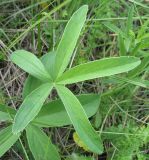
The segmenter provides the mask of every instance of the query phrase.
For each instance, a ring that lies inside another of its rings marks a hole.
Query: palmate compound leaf
[[[20,135],[21,134],[13,134],[12,131],[12,125],[6,128],[1,130],[0,131],[0,157],[11,148],[11,147],[18,139]]]
[[[125,72],[127,72],[133,69],[138,66],[141,62],[139,58],[133,57],[127,57],[123,56],[125,57],[118,57],[106,58],[99,60],[94,61],[79,65],[73,68],[72,68],[64,73],[63,74],[62,76],[58,78],[57,83],[62,84],[69,84],[78,82],[91,79],[102,77],[109,76]]]
[[[100,154],[103,152],[103,147],[102,142],[100,137],[96,132],[91,125],[83,108],[79,101],[73,94],[70,90],[65,87],[60,85],[56,85],[56,89],[66,109],[67,113],[68,114],[71,121],[79,137],[88,148],[91,151],[95,153]]]
[[[30,125],[28,125],[26,129],[26,133],[29,146],[32,153],[35,159],[36,160],[60,160],[60,157],[56,148],[52,143],[50,139],[41,129],[36,126]]]
[[[62,126],[71,125],[72,124],[63,104],[61,100],[59,99],[50,102],[44,105],[43,106],[36,118],[32,121],[33,124],[38,126],[41,127],[58,127]],[[78,99],[82,105],[83,108],[87,116],[90,117],[94,115],[97,111],[99,107],[100,101],[100,96],[96,94],[84,94],[86,95],[81,95],[77,96]]]
[[[11,55],[11,59],[13,63],[14,63],[24,70],[25,71],[27,72],[38,79],[40,79],[42,81],[51,81],[51,77],[50,75],[45,68],[41,61],[33,54],[27,51],[23,50],[18,50],[12,53],[14,54]]]
[[[35,117],[39,112],[44,102],[48,96],[50,92],[52,89],[52,84],[48,83],[44,83],[46,84],[43,84],[39,87],[30,93],[25,99],[19,109],[14,119],[14,122],[12,130],[15,134],[23,130]]]
[[[51,78],[55,78],[56,74],[59,75],[65,70],[68,64],[71,57],[72,53],[74,49],[80,34],[81,30],[82,29],[86,19],[87,9],[88,11],[88,6],[86,5],[84,5],[74,13],[66,26],[66,27],[61,40],[56,51],[56,56],[55,58],[55,53],[49,53],[42,57],[41,60],[43,63],[46,69],[50,74],[53,77]],[[23,91],[23,97],[27,96],[29,93],[30,92],[39,86],[42,82],[36,79],[37,78],[39,77],[37,77],[32,74],[31,74],[26,81]],[[55,71],[53,73],[53,69],[54,67]],[[33,75],[34,77],[30,76]],[[36,78],[34,78],[35,76]],[[53,63],[54,62],[56,63]]]
[[[55,65],[56,77],[61,75],[63,73],[67,66],[72,55],[73,51],[75,47],[81,31],[85,22],[88,9],[88,7],[89,6],[85,5],[81,7],[80,7],[72,16],[70,20],[68,22],[65,28],[63,35],[59,44],[56,51]]]

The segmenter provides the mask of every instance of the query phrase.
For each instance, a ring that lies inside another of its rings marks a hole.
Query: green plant
[[[49,109],[49,104],[46,110],[43,105],[48,96],[53,88],[56,89],[61,100],[62,101],[60,106],[64,105],[69,118],[65,119],[61,119],[59,123],[62,123],[62,125],[67,125],[72,123],[79,137],[87,147],[91,151],[100,155],[103,151],[103,147],[101,139],[99,134],[94,130],[87,118],[94,114],[93,110],[88,111],[83,109],[82,105],[78,99],[65,85],[70,84],[101,77],[109,76],[129,71],[133,69],[138,66],[140,62],[139,58],[126,56],[106,58],[83,64],[77,66],[72,68],[66,69],[68,65],[72,55],[81,31],[85,22],[88,8],[87,5],[83,6],[75,12],[67,24],[64,32],[56,51],[48,53],[39,59],[34,55],[28,51],[20,50],[14,52],[11,56],[11,60],[21,68],[30,74],[26,81],[24,88],[23,95],[24,100],[14,118],[14,114],[9,113],[8,107],[6,107],[6,113],[12,115],[9,120],[13,121],[13,125],[1,131],[0,139],[2,146],[3,150],[0,150],[0,155],[7,151],[12,145],[19,137],[21,131],[26,130],[28,142],[35,159],[40,159],[40,155],[44,154],[46,159],[47,154],[51,155],[51,159],[60,159],[57,151],[43,131],[39,127],[51,127],[55,123],[57,119],[51,118],[50,122],[48,118],[53,114],[51,114],[52,106]],[[36,142],[39,145],[43,146],[41,150],[35,147],[34,147]],[[40,118],[40,114],[47,114],[47,118],[44,119]],[[56,108],[59,109],[54,112],[58,114],[60,108]],[[37,141],[38,139],[42,139],[42,141]],[[89,115],[87,117],[86,111]],[[34,126],[38,124],[38,127]],[[12,132],[10,131],[12,126]],[[52,105],[56,107],[55,104]]]
[[[134,6],[130,6],[128,12],[128,16],[127,20],[123,26],[121,27],[119,27],[115,25],[110,22],[103,22],[104,25],[117,35],[117,40],[119,51],[119,55],[122,56],[135,56],[142,59],[141,64],[133,70],[129,72],[127,76],[126,77],[122,77],[114,76],[112,78],[117,80],[121,85],[125,83],[124,82],[138,86],[146,88],[149,88],[149,81],[147,80],[143,80],[146,78],[145,73],[146,75],[146,71],[145,71],[149,63],[149,56],[147,52],[148,51],[149,43],[148,44],[149,36],[148,32],[149,20],[145,21],[137,31],[135,31],[135,27],[133,23]],[[142,77],[142,72],[145,75],[143,76]]]
[[[112,135],[111,133],[110,135],[106,134],[104,137],[105,140],[110,140],[110,141],[113,145],[116,148],[113,148],[111,153],[114,156],[110,155],[109,158],[110,160],[112,156],[114,160],[131,160],[136,157],[138,160],[142,160],[141,159],[142,156],[142,159],[146,159],[147,154],[146,154],[142,152],[141,151],[143,147],[144,146],[148,144],[149,138],[148,131],[149,133],[149,126],[141,126],[140,128],[138,127],[134,124],[128,124],[128,125],[124,127],[125,126],[120,125],[116,127],[114,126],[108,127],[110,128],[105,129],[105,133],[106,132],[116,133]]]
[[[26,129],[28,141],[30,148],[33,154],[36,159],[40,159],[41,154],[45,158],[48,156],[51,149],[53,150],[51,147],[52,147],[49,137],[42,131],[41,127],[48,127],[46,128],[53,127],[60,127],[71,124],[71,122],[64,107],[63,106],[62,102],[59,100],[54,100],[43,105],[43,106],[38,115],[31,123]],[[9,125],[9,127],[0,131],[0,142],[1,140],[0,147],[0,156],[2,156],[18,139],[20,135],[21,134],[15,135],[12,134],[12,125],[9,124],[12,123],[16,113],[16,111],[11,107],[5,106],[7,105],[0,104],[0,122],[7,122],[7,125]],[[88,117],[89,117],[93,116],[96,112],[98,108],[99,104],[99,95],[91,94],[87,94],[89,95],[83,95],[77,96],[77,97],[81,103]],[[53,153],[50,157],[50,159],[52,159],[54,154],[58,155],[57,151],[54,149]],[[42,148],[36,148],[35,145],[38,147],[42,144]],[[46,146],[47,148],[47,153],[45,150]],[[37,154],[39,149],[39,154]],[[41,139],[43,140],[41,142],[40,138]],[[33,135],[33,138],[29,138],[32,137]],[[46,141],[47,143],[44,142]]]

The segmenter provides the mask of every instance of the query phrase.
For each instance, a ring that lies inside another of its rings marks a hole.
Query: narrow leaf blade
[[[129,35],[129,31],[133,29],[133,18],[134,8],[135,7],[131,6],[128,12],[127,25],[126,27],[127,35]]]
[[[31,125],[29,125],[26,130],[28,143],[31,151],[35,159],[36,160],[42,160],[40,159],[47,160],[60,160],[60,157],[57,150],[50,140],[50,138],[39,128],[35,126]]]
[[[34,124],[41,127],[58,127],[72,124],[69,117],[61,100],[56,100],[51,102],[50,102],[44,105],[38,115],[32,122]],[[100,96],[95,94],[85,94],[87,95],[83,95],[77,96],[78,99],[82,105],[83,108],[88,117],[90,117],[94,115],[97,111],[99,106],[100,100]]]
[[[120,29],[115,25],[110,22],[103,22],[103,24],[113,32],[117,34],[121,34],[124,38],[125,36],[125,34],[120,30],[122,29]]]
[[[140,79],[136,78],[128,78],[115,76],[113,78],[120,81],[129,83],[140,87],[149,88],[149,81],[147,80]]]
[[[121,34],[119,34],[118,37],[118,44],[120,52],[120,56],[125,56],[127,52],[125,47],[124,40]]]
[[[13,133],[17,133],[23,130],[35,117],[39,112],[44,102],[48,96],[52,88],[52,85],[48,83],[45,83],[36,89],[27,96],[20,107],[15,117],[13,126],[12,131],[13,129]]]
[[[111,58],[106,58],[99,60],[95,60],[97,61],[90,62],[80,65],[77,66],[65,72],[57,81],[60,84],[69,84],[78,82],[91,79],[102,77],[109,76],[125,72],[127,72],[133,69],[141,63],[139,59],[134,57],[115,57]]]
[[[82,28],[84,24],[86,19],[86,15],[88,10],[88,6],[86,5],[85,5],[80,8],[73,14],[71,18],[67,24],[60,42],[56,51],[55,67],[56,69],[56,76],[60,76],[64,71],[66,68],[68,64],[72,54],[75,47],[80,34]]]
[[[41,80],[42,81],[52,80],[51,79],[51,78],[49,74],[46,70],[41,61],[33,54],[27,51],[23,50],[17,50],[19,51],[15,51],[11,56],[11,58],[12,62],[13,62],[25,71],[32,75],[33,76]]]
[[[12,125],[0,131],[0,157],[11,148],[11,147],[18,139],[20,135],[21,134],[14,135],[12,132]]]
[[[102,143],[100,137],[93,128],[90,123],[85,112],[77,98],[74,96],[70,90],[64,87],[59,85],[59,87],[57,84],[56,88],[58,92],[58,94],[62,100],[63,103],[69,116],[70,120],[71,120],[74,127],[77,133],[80,138],[89,149],[90,150],[95,153],[101,154],[103,152],[103,148]]]

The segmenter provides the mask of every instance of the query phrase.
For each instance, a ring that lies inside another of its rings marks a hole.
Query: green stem
[[[38,57],[41,57],[42,55],[42,48],[41,35],[41,23],[39,23],[37,27],[38,29],[38,43],[37,47],[38,51]],[[40,20],[40,17],[39,18]]]
[[[20,143],[22,148],[26,158],[26,160],[29,160],[29,158],[24,147],[22,142],[20,138],[19,137],[19,141]]]

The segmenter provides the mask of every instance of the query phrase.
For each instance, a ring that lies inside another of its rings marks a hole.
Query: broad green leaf
[[[13,108],[7,106],[2,104],[0,104],[0,122],[3,121],[12,121],[13,118],[16,112]]]
[[[94,61],[79,65],[65,72],[57,81],[60,84],[69,84],[78,82],[91,79],[102,77],[109,76],[125,72],[127,72],[133,69],[141,63],[139,59],[134,57],[113,57],[111,58],[106,58],[99,60]]]
[[[70,119],[67,113],[61,100],[55,100],[53,101],[48,103],[44,105],[38,115],[32,122],[32,123],[41,127],[58,127],[68,125],[72,124],[71,123]],[[99,95],[91,94],[86,94],[88,95],[83,95],[77,96],[78,99],[82,105],[83,109],[84,107],[85,112],[89,118],[90,117],[92,116],[97,112],[99,105],[100,101],[100,97]]]
[[[11,148],[11,147],[18,139],[20,135],[21,134],[16,134],[15,136],[12,132],[12,126],[10,126],[4,129],[0,130],[0,157]]]
[[[18,50],[14,52],[11,56],[11,58],[12,62],[13,62],[25,71],[27,72],[38,79],[40,79],[42,81],[50,81],[51,79],[50,75],[49,74],[40,60],[33,54],[27,51],[23,50]]]
[[[23,89],[23,99],[34,90],[37,88],[42,84],[43,84],[43,82],[34,77],[30,75],[29,75],[25,82]],[[41,59],[40,59],[44,66],[51,76],[52,78],[54,74],[54,72],[53,74],[54,70],[53,67],[54,67],[53,63],[54,63],[55,56],[55,52],[50,52],[46,54],[41,57]]]
[[[65,107],[69,117],[79,137],[88,148],[91,151],[95,153],[101,154],[103,152],[103,148],[102,143],[100,137],[96,132],[91,125],[85,112],[82,106],[79,101],[73,94],[71,91],[63,86],[59,85],[57,85],[56,88],[61,99]]]
[[[68,22],[66,26],[60,42],[56,51],[55,67],[56,73],[56,77],[61,75],[63,73],[67,66],[72,55],[73,51],[75,47],[80,34],[82,28],[85,22],[88,9],[88,7],[89,6],[85,5],[80,8],[73,14],[71,18]]]
[[[48,96],[52,88],[52,85],[48,83],[45,83],[36,89],[27,96],[20,107],[15,117],[13,127],[13,133],[15,133],[15,134],[23,130],[35,117],[39,112],[44,102]]]
[[[35,159],[36,160],[60,160],[60,157],[56,148],[52,143],[50,140],[50,139],[41,129],[37,127],[32,125],[28,125],[28,127],[26,129],[27,138],[29,146],[30,149]]]

